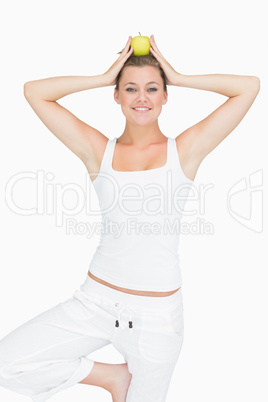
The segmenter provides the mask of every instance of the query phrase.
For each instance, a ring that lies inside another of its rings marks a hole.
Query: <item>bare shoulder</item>
[[[175,138],[176,142],[177,150],[180,162],[181,167],[184,173],[189,179],[194,180],[195,177],[200,164],[202,161],[199,155],[197,151],[196,153],[194,130],[190,127],[184,131]]]
[[[109,139],[103,134],[97,130],[95,130],[94,133],[91,133],[90,140],[90,152],[88,152],[88,156],[84,163],[89,174],[92,174],[92,178],[90,175],[91,180],[93,181],[95,180],[100,169],[101,163],[105,150],[107,143]]]

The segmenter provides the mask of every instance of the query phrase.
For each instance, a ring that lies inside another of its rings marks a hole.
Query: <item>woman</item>
[[[103,219],[103,230],[100,243],[91,261],[85,281],[72,297],[29,321],[6,336],[0,343],[0,385],[29,397],[34,401],[44,401],[56,393],[77,383],[95,385],[103,388],[111,393],[113,402],[165,402],[171,378],[182,347],[184,330],[180,267],[177,251],[179,234],[172,225],[180,222],[185,202],[201,162],[239,123],[248,111],[259,91],[260,83],[258,77],[219,74],[195,76],[182,75],[173,69],[160,52],[152,35],[150,39],[150,55],[138,57],[132,55],[131,36],[115,63],[102,75],[87,77],[55,77],[25,83],[25,97],[33,109],[50,131],[84,162],[100,201]],[[166,137],[159,128],[158,118],[168,98],[166,84],[213,91],[227,96],[228,100],[207,117],[174,138]],[[83,122],[55,101],[66,95],[83,90],[115,85],[114,99],[121,106],[126,122],[123,134],[111,140],[94,128]],[[107,364],[93,361],[85,356],[111,342],[124,358],[125,364]],[[177,202],[182,194],[182,203]]]

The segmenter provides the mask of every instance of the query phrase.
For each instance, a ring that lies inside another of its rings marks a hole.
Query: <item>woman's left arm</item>
[[[209,115],[198,123],[186,130],[187,134],[187,141],[192,156],[195,156],[200,162],[225,138],[231,133],[244,117],[253,103],[260,89],[260,79],[255,76],[247,76],[223,74],[193,75],[183,75],[175,71],[169,63],[164,58],[156,46],[153,35],[150,40],[152,46],[151,51],[153,55],[157,58],[167,77],[167,84],[204,90],[215,92],[230,98]]]

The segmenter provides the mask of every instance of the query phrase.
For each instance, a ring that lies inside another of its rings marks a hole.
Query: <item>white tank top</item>
[[[178,250],[181,218],[186,200],[193,181],[186,177],[181,167],[177,150],[175,138],[167,138],[167,157],[165,165],[158,168],[140,171],[117,171],[112,168],[113,156],[117,137],[107,142],[100,169],[97,177],[93,182],[98,198],[102,216],[102,231],[99,244],[89,265],[89,271],[97,277],[116,286],[143,291],[171,291],[181,287],[182,283]]]

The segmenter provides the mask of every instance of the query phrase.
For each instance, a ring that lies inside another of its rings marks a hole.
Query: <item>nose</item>
[[[137,97],[137,101],[141,102],[140,103],[144,102],[148,103],[147,95],[145,90],[139,90]]]

